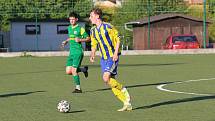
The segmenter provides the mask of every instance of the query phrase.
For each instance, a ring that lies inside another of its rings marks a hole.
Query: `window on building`
[[[67,29],[69,25],[70,24],[64,24],[60,25],[57,25],[57,34],[68,34],[68,29]]]
[[[36,26],[34,25],[26,25],[25,28],[25,33],[28,34],[33,35],[31,34],[35,35],[33,34],[40,34],[40,25],[37,25],[37,33],[36,32]]]

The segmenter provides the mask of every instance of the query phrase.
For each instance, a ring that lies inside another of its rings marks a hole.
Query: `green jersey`
[[[83,27],[82,27],[77,24],[78,25],[72,26],[71,24],[68,28],[68,35],[70,39],[69,44],[70,42],[70,54],[79,54],[83,53],[82,45],[81,42],[77,42],[76,43],[75,38],[84,38],[88,37],[88,35]]]

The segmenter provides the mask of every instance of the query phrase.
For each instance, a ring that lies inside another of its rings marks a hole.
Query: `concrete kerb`
[[[171,54],[213,54],[215,53],[215,49],[179,49],[175,50],[136,50],[126,51],[122,51],[122,55],[159,55],[166,54],[164,55]]]
[[[158,55],[179,54],[215,54],[215,49],[213,48],[209,48],[211,49],[186,49],[168,50],[127,50],[129,51],[125,50],[122,51],[122,55]],[[24,51],[26,52],[8,52],[0,53],[0,57],[17,57],[34,56],[39,57],[56,56],[68,56],[69,52],[67,51],[58,51],[40,52],[28,52]],[[84,54],[86,56],[90,56],[90,51],[85,51]],[[99,55],[99,52],[96,52],[96,55]]]

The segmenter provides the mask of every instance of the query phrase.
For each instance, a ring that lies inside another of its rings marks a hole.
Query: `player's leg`
[[[109,78],[107,77],[110,77],[110,73],[108,72],[104,72],[103,76],[103,80],[110,86],[114,94],[119,100],[123,102],[123,107],[117,111],[128,111],[132,110],[132,107],[130,101],[130,96],[126,88],[122,86],[123,85],[119,83],[116,79],[112,78],[107,79]]]
[[[76,89],[80,89],[80,80],[78,75],[77,77],[77,73],[76,70],[78,69],[73,67],[74,60],[74,56],[73,55],[69,55],[67,59],[66,68],[66,73],[70,75],[72,75],[74,83],[75,83],[75,90],[72,92],[82,92],[79,90]]]
[[[77,72],[77,68],[73,67],[72,66],[73,79],[75,83],[76,87],[75,85],[75,91],[74,89],[73,93],[82,93],[81,87],[80,84],[80,78]]]
[[[110,79],[110,72],[104,72],[103,74],[103,78],[104,82],[110,86],[114,94],[118,99],[124,103],[126,99],[125,95],[121,92],[122,86],[123,85],[119,83],[115,80],[113,81],[111,77]]]
[[[118,83],[116,79],[115,78],[116,74],[117,76],[117,71],[119,60],[118,58],[118,60],[114,62],[112,67],[110,71],[111,72],[111,76],[110,80],[112,83],[116,83],[114,82]],[[129,104],[130,102],[130,96],[126,88],[124,87],[120,84],[116,84],[119,85],[121,85],[121,86],[117,86],[116,88],[120,90],[124,93],[125,97],[126,97],[125,104]]]
[[[66,74],[71,75],[72,75],[72,66],[66,66]]]
[[[73,93],[81,93],[82,92],[80,84],[80,78],[78,74],[78,69],[80,66],[83,58],[83,54],[76,54],[74,55],[73,56],[73,66],[72,64],[73,69],[72,67],[73,78],[75,82],[76,86],[75,91],[74,89]]]
[[[130,101],[130,97],[128,92],[126,88],[121,85],[123,84],[121,84],[114,78],[117,73],[117,71],[118,61],[114,62],[111,58],[107,60],[101,60],[101,64],[103,75],[103,80],[111,87],[114,94],[119,100],[123,102],[124,105],[122,109],[118,110],[119,111],[123,111],[132,110],[131,104]]]
[[[118,82],[115,78],[116,74],[117,76],[117,72],[118,62],[119,60],[114,63],[115,64],[110,71],[111,72],[110,85],[111,83],[113,87],[114,85],[119,91],[120,95],[122,95],[126,98],[122,98],[124,99],[123,102],[123,107],[117,111],[128,111],[132,110],[131,101],[130,96],[127,89],[126,88],[121,85],[123,84],[118,83]]]
[[[72,75],[72,64],[73,60],[71,55],[70,54],[67,58],[66,67],[66,74],[71,75]]]
[[[85,77],[87,78],[88,76],[88,66],[80,67],[84,56],[83,57],[83,53],[80,61],[80,65],[78,69],[77,67],[77,72],[80,73],[78,72],[83,72]]]
[[[80,71],[78,72],[83,72],[85,77],[87,78],[88,76],[88,66],[83,66],[85,67],[80,67],[79,69]]]

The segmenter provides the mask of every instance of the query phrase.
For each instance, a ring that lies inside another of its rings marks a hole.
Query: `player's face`
[[[78,20],[77,18],[73,17],[69,17],[69,20],[71,25],[75,25]]]
[[[89,18],[92,24],[96,24],[97,19],[99,19],[99,16],[93,12],[92,13],[91,11],[90,16]]]

